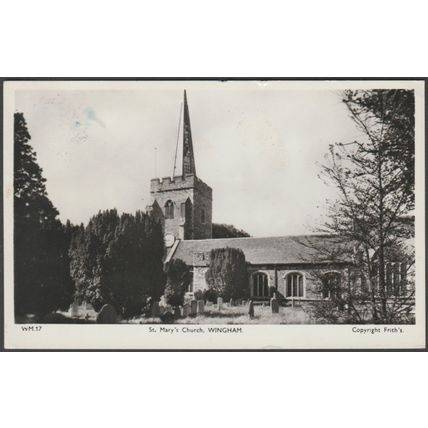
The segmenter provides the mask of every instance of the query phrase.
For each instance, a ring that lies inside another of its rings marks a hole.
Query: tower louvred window
[[[173,219],[174,217],[174,205],[172,201],[170,200],[168,200],[165,205],[165,218],[168,219]]]

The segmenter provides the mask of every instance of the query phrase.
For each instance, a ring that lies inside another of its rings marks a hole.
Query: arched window
[[[285,279],[286,283],[286,297],[304,297],[304,293],[303,276],[299,273],[288,273]]]
[[[267,274],[262,272],[257,272],[252,276],[253,282],[253,297],[269,297],[268,278]]]
[[[174,217],[174,203],[170,200],[168,200],[165,205],[165,218],[168,219],[173,219]]]
[[[324,299],[339,295],[340,291],[341,278],[340,273],[336,272],[329,272],[324,275],[323,278],[322,296]]]
[[[205,211],[202,207],[201,212],[201,223],[205,223]]]

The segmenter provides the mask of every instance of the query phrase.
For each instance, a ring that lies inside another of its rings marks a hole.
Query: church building
[[[352,258],[349,243],[344,244],[337,241],[335,237],[324,235],[290,236],[280,236],[276,237],[212,239],[213,189],[197,176],[190,121],[189,108],[186,93],[184,91],[182,174],[160,179],[156,178],[151,180],[151,205],[146,208],[163,224],[166,253],[165,263],[175,259],[181,259],[188,265],[192,273],[192,281],[188,288],[190,292],[202,291],[208,288],[205,277],[209,264],[211,250],[225,247],[241,249],[245,255],[249,274],[249,296],[255,300],[268,300],[275,292],[280,299],[308,301],[329,299],[331,290],[349,274],[348,267],[352,265]],[[341,254],[348,254],[340,261],[321,256],[318,248],[335,248],[337,252],[341,252],[341,245],[347,248]]]

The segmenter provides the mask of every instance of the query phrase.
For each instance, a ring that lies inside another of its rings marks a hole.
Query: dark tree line
[[[212,226],[212,235],[213,239],[226,238],[249,237],[251,236],[248,233],[241,229],[239,229],[232,225],[226,224],[221,224],[213,223]]]
[[[149,297],[157,299],[163,293],[164,277],[162,261],[164,249],[161,225],[145,213],[138,211],[135,215],[127,214],[120,215],[114,209],[101,212],[91,218],[86,227],[80,226],[72,238],[70,249],[70,272],[76,286],[76,296],[79,300],[89,302],[97,311],[106,303],[111,304],[126,317],[133,316],[141,313],[146,301]]]

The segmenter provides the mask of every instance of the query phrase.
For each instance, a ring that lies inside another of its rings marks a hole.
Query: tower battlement
[[[188,189],[192,188],[196,188],[212,193],[212,189],[200,179],[194,175],[184,176],[178,176],[172,177],[156,178],[151,180],[151,187],[150,189],[151,193],[167,192],[170,191]]]

